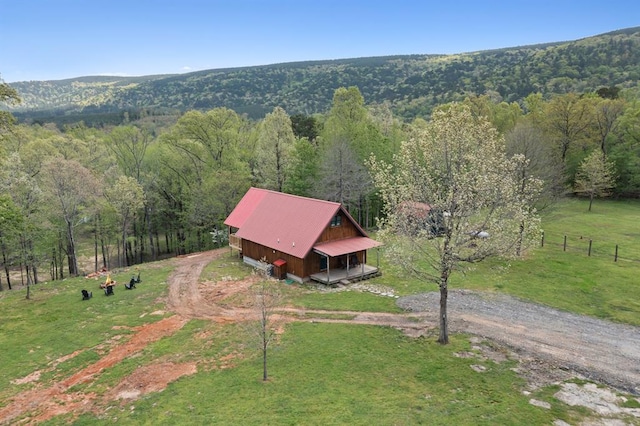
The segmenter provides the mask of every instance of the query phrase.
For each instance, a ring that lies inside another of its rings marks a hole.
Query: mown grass
[[[529,404],[528,397],[520,392],[522,382],[511,369],[514,364],[510,360],[499,364],[484,359],[455,357],[454,352],[472,351],[467,336],[455,336],[446,348],[439,345],[432,339],[411,339],[390,328],[336,324],[291,323],[270,355],[270,381],[261,382],[261,360],[254,356],[238,363],[234,368],[205,371],[176,381],[161,393],[150,394],[137,401],[120,406],[116,404],[100,419],[86,413],[77,424],[106,424],[116,422],[123,424],[291,424],[326,425],[351,424],[520,424],[523,417],[531,424],[549,424],[556,418],[571,419],[571,411],[561,406],[555,414]],[[481,373],[474,371],[470,365],[483,365],[488,369]]]
[[[96,393],[99,414],[85,413],[74,424],[240,424],[524,424],[551,424],[555,418],[575,424],[591,414],[584,409],[568,407],[554,399],[555,387],[543,388],[532,396],[552,404],[550,411],[533,406],[522,393],[523,381],[512,371],[513,361],[497,363],[479,357],[461,358],[453,354],[465,351],[475,352],[464,335],[453,335],[449,346],[436,345],[434,336],[414,340],[391,328],[355,325],[311,323],[291,323],[269,354],[270,381],[262,383],[261,359],[245,328],[237,324],[221,324],[192,319],[181,330],[156,342],[98,375],[94,382],[77,385],[72,391]],[[572,311],[637,325],[640,311],[637,280],[640,251],[636,221],[640,216],[640,202],[597,202],[590,214],[584,201],[568,200],[545,214],[544,227],[548,240],[544,247],[536,247],[525,260],[507,261],[494,260],[477,265],[465,274],[454,274],[451,287],[503,292]],[[167,276],[171,269],[169,262],[141,266],[143,282],[132,292],[118,286],[114,297],[105,297],[98,288],[98,282],[78,278],[32,286],[32,300],[24,300],[25,289],[0,292],[0,407],[5,406],[16,393],[37,386],[46,386],[94,363],[104,355],[99,345],[119,334],[125,339],[132,331],[112,326],[136,326],[163,318],[149,313],[164,309]],[[163,392],[147,394],[134,401],[102,401],[99,397],[141,366],[165,361],[198,363],[198,372],[171,383]],[[397,312],[393,298],[358,292],[320,293],[305,285],[282,285],[289,304],[312,309]],[[560,235],[573,229],[572,234],[623,247],[627,260],[615,262],[608,257],[567,250],[551,242],[551,235]],[[381,255],[383,275],[372,281],[404,294],[436,290],[435,285],[419,282],[390,266]],[[214,281],[244,278],[251,270],[230,253],[211,263],[204,271],[201,279]],[[39,381],[16,386],[10,383],[37,370],[44,371]],[[54,418],[47,424],[65,424],[74,417],[70,414]],[[80,289],[94,290],[94,299],[81,302]],[[113,276],[122,284],[130,278],[130,270]],[[55,361],[78,350],[78,354],[59,364]],[[478,374],[470,365],[486,366],[487,371]]]

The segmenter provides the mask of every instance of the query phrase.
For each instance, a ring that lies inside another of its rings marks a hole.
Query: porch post
[[[350,258],[350,254],[347,254],[346,271],[346,278],[350,277],[349,276],[350,264],[349,266],[350,261],[349,256]]]
[[[327,260],[327,285],[331,284],[330,283],[330,260],[328,255],[325,255],[325,256]]]

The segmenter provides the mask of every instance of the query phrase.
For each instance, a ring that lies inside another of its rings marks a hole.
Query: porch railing
[[[235,236],[237,235],[232,234],[230,235],[229,236],[229,243],[230,247],[231,247],[238,250],[242,250],[242,238]]]

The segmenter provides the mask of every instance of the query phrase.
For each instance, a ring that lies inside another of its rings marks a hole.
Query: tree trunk
[[[447,278],[443,276],[440,286],[440,327],[439,334],[438,343],[443,344],[449,344],[448,333],[448,324],[447,309],[448,287]]]
[[[100,241],[101,250],[102,258],[103,268],[108,268],[107,254],[106,253],[104,238],[102,237],[101,236]]]
[[[62,280],[64,279],[64,257],[62,243],[61,235],[60,234],[58,241],[58,257],[59,255],[58,261],[59,279]]]
[[[68,250],[69,272],[70,276],[78,276],[78,266],[77,259],[75,251],[75,244],[73,232],[73,227],[71,222],[67,221],[67,232],[68,246]]]
[[[267,363],[267,345],[265,340],[263,347],[263,381],[267,381],[268,380]]]
[[[590,201],[588,210],[590,213],[592,206],[593,199],[594,197],[593,192],[591,192],[590,195]]]
[[[98,269],[98,220],[97,215],[94,222],[94,271],[95,273]]]
[[[127,225],[126,221],[123,221],[122,230],[122,262],[119,266],[128,266],[127,264],[127,260],[126,239],[126,225]]]
[[[5,249],[4,245],[2,248],[3,263],[6,276],[7,285],[9,290],[11,290],[12,289],[9,271]]]
[[[519,225],[519,233],[518,238],[516,242],[516,256],[520,257],[521,255],[524,238],[525,224],[524,220],[522,220]]]
[[[151,260],[153,261],[157,260],[157,256],[156,251],[154,244],[154,240],[153,235],[151,224],[151,209],[152,208],[148,207],[145,210],[145,219],[147,226],[147,230],[149,241],[149,245],[151,252]]]

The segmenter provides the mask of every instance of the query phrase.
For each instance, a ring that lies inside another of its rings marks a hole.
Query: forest
[[[562,196],[615,197],[640,197],[640,89],[635,76],[619,85],[621,73],[614,73],[587,86],[568,84],[558,93],[547,93],[539,83],[545,74],[556,80],[569,72],[565,65],[583,59],[571,56],[579,44],[585,50],[592,42],[537,47],[538,54],[554,48],[558,57],[545,68],[522,70],[529,77],[513,97],[510,77],[489,63],[485,68],[482,53],[465,66],[448,57],[445,63],[458,63],[459,74],[449,78],[452,96],[437,96],[425,111],[423,104],[406,117],[407,109],[392,99],[430,97],[419,81],[408,80],[404,95],[394,94],[391,99],[367,98],[372,88],[347,85],[334,88],[326,110],[320,100],[313,113],[298,112],[303,109],[277,98],[257,105],[266,112],[258,118],[226,106],[197,107],[183,104],[184,110],[176,109],[158,93],[146,93],[155,108],[119,108],[116,122],[88,123],[81,119],[65,121],[16,120],[13,114],[24,100],[20,85],[0,83],[0,136],[0,244],[3,272],[0,276],[0,289],[85,274],[101,268],[116,268],[225,245],[226,231],[223,221],[250,186],[341,202],[364,228],[374,228],[385,206],[369,170],[370,158],[391,164],[403,141],[409,140],[428,124],[432,112],[464,107],[476,120],[489,122],[497,131],[508,156],[521,155],[527,159],[526,173],[544,182],[544,196],[537,200],[540,209]],[[476,75],[489,74],[498,84],[490,89],[485,83],[463,96],[458,86],[469,70]],[[335,82],[300,83],[307,89],[325,93]],[[224,97],[235,89],[199,89],[192,92]],[[605,57],[601,60],[638,67],[629,56]],[[609,34],[610,40],[639,36],[637,31]],[[167,84],[167,76],[158,77],[143,84]],[[512,51],[491,51],[485,55],[512,56]],[[390,59],[374,58],[360,63],[389,63]],[[436,77],[425,77],[431,90]],[[624,51],[630,40],[615,45]],[[594,47],[593,57],[606,53]]]

